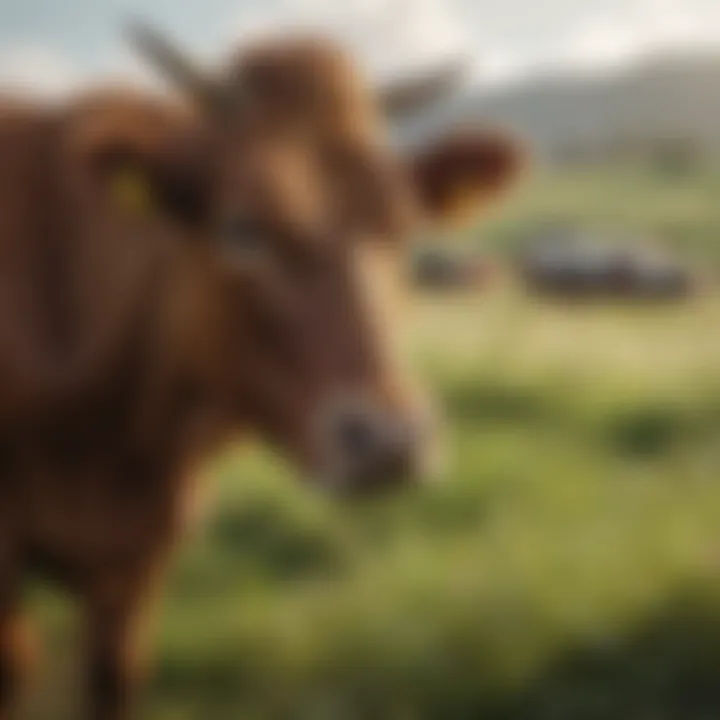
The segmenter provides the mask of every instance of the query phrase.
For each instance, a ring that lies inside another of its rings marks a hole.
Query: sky
[[[720,45],[720,0],[0,0],[0,86],[16,86],[43,93],[63,93],[91,80],[112,76],[142,79],[144,71],[123,42],[121,29],[124,18],[141,17],[154,22],[204,61],[216,62],[233,46],[252,35],[295,26],[318,28],[333,34],[351,47],[372,75],[399,74],[414,68],[430,67],[447,57],[467,57],[471,81],[495,86],[546,71],[602,71],[620,67],[640,57],[668,49]]]

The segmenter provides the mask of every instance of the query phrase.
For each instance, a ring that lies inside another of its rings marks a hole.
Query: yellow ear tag
[[[120,208],[134,214],[143,215],[151,213],[154,206],[151,190],[148,181],[140,171],[128,169],[117,171],[111,182],[111,195]]]

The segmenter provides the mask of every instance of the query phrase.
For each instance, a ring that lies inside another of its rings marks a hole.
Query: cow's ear
[[[116,140],[101,144],[93,149],[91,160],[92,172],[108,201],[120,211],[136,215],[163,215],[183,224],[196,227],[202,225],[209,215],[210,195],[210,170],[206,154],[191,140],[150,144],[134,143],[127,140]]]
[[[499,132],[463,131],[449,136],[420,151],[411,161],[412,173],[418,195],[427,216],[431,221],[443,223],[468,221],[501,196],[515,181],[524,165],[525,154],[517,141]]]

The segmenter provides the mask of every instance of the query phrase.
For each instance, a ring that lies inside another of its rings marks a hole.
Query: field
[[[217,459],[216,508],[205,530],[189,542],[172,576],[159,631],[159,672],[146,697],[143,717],[153,720],[472,720],[712,720],[720,717],[720,336],[720,298],[710,288],[720,257],[720,212],[712,198],[720,184],[714,176],[667,179],[624,169],[535,179],[484,233],[467,238],[502,251],[524,230],[568,217],[590,225],[659,233],[708,272],[709,288],[698,298],[678,307],[563,306],[538,303],[507,282],[488,295],[416,299],[407,335],[420,368],[445,405],[451,462],[445,481],[416,493],[364,507],[340,507],[300,486],[278,460],[260,449]],[[65,623],[66,607],[56,596],[37,588],[37,602],[57,648],[48,661],[55,668],[72,633]],[[59,718],[63,679],[52,669],[30,715],[34,720]]]

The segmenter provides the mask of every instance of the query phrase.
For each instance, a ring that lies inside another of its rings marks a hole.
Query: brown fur
[[[334,47],[306,43],[262,46],[243,56],[229,74],[250,89],[231,116],[219,118],[132,93],[102,92],[60,108],[0,106],[0,600],[0,720],[7,719],[23,665],[17,590],[25,572],[44,572],[71,588],[83,605],[87,621],[91,717],[102,720],[125,717],[132,690],[142,673],[141,631],[148,604],[187,516],[196,464],[232,433],[249,426],[310,472],[319,465],[321,451],[311,430],[319,406],[335,393],[359,389],[397,413],[409,408],[395,369],[355,282],[355,256],[360,244],[398,253],[402,239],[424,215],[420,200],[440,198],[458,178],[455,166],[463,147],[477,158],[493,155],[492,168],[480,161],[459,179],[479,190],[504,184],[514,166],[514,148],[492,140],[455,142],[450,171],[438,151],[416,166],[393,157],[384,147],[375,110],[351,65]],[[149,193],[148,206],[123,200],[114,185],[126,175]],[[242,247],[246,234],[260,236],[267,246],[255,250]]]

